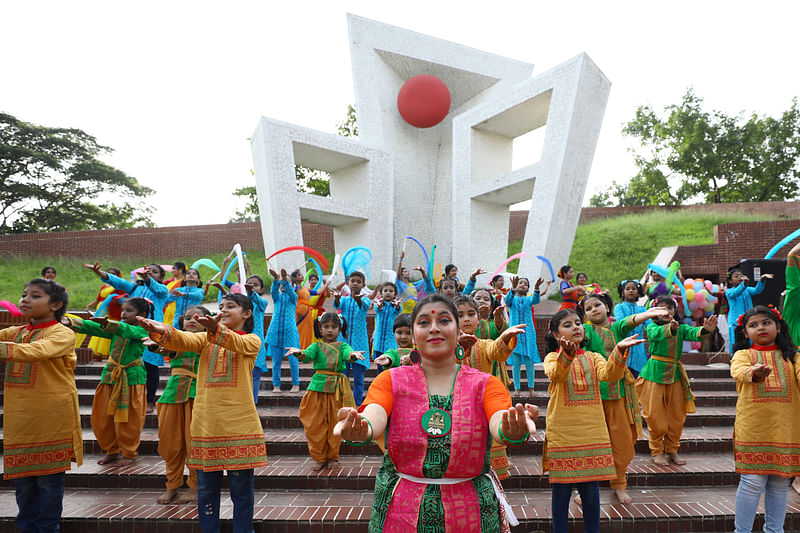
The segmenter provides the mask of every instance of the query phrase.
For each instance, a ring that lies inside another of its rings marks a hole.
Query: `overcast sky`
[[[668,2],[516,2],[426,1],[184,2],[175,1],[101,2],[67,0],[58,2],[3,2],[0,6],[2,58],[0,110],[26,121],[49,126],[81,128],[116,151],[105,160],[158,192],[150,201],[157,209],[153,220],[160,226],[226,222],[239,205],[231,194],[236,187],[253,184],[249,139],[262,115],[329,132],[344,117],[347,105],[354,102],[346,18],[351,13],[534,64],[534,75],[585,51],[613,83],[585,199],[614,180],[624,181],[635,173],[628,147],[633,143],[620,135],[621,125],[632,118],[638,105],[648,104],[658,109],[679,101],[689,85],[705,100],[707,109],[775,115],[785,110],[800,91],[800,41],[796,38],[800,9],[799,2],[672,1]]]

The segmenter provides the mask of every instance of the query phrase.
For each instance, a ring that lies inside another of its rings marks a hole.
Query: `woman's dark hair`
[[[746,325],[750,318],[757,315],[764,315],[769,317],[778,324],[779,331],[775,340],[775,343],[782,354],[783,359],[789,362],[794,362],[797,349],[790,335],[788,324],[773,310],[765,306],[759,305],[751,308],[744,313],[740,318],[734,330],[735,342],[732,348],[732,354],[739,350],[748,350],[751,346],[751,342],[746,333]]]
[[[455,296],[452,301],[453,305],[457,308],[462,304],[471,306],[479,314],[479,308],[476,302],[472,297],[460,294]]]
[[[569,270],[573,268],[572,266],[567,264],[568,265],[563,265],[558,271],[557,273],[558,277],[564,279],[564,277]]]
[[[181,271],[184,275],[187,271],[187,267],[186,267],[185,263],[178,261],[174,263],[173,264],[173,268],[176,268]]]
[[[678,314],[678,307],[676,302],[670,295],[666,295],[662,294],[653,300],[651,307],[661,306],[661,304],[666,303],[674,309],[673,317],[675,320],[680,322],[680,318]]]
[[[178,317],[178,328],[183,331],[184,327],[184,323],[185,315],[190,313],[199,315],[203,316],[207,316],[211,315],[210,310],[203,306],[192,306],[185,311],[184,315]]]
[[[40,287],[45,293],[49,295],[49,304],[62,303],[61,307],[54,311],[54,315],[56,320],[60,321],[66,312],[67,310],[69,299],[67,291],[63,286],[56,282],[42,278],[36,278],[25,284]]]
[[[554,333],[556,333],[562,321],[568,316],[573,315],[580,318],[576,311],[571,309],[564,309],[559,311],[550,319],[548,331],[545,336],[546,348],[548,352],[557,352],[560,347],[558,340],[555,338]],[[580,343],[580,347],[584,346],[586,342],[586,335]]]
[[[407,313],[403,313],[398,315],[394,322],[393,327],[393,333],[399,328],[404,327],[412,328],[412,324],[411,315]]]
[[[245,310],[251,311],[251,316],[244,322],[243,330],[247,333],[252,333],[254,328],[254,318],[252,314],[253,306],[249,297],[243,294],[235,293],[228,293],[221,298],[221,300],[231,300]]]
[[[111,267],[106,269],[106,272],[114,275],[118,277],[122,276],[121,275],[121,270],[115,267]]]
[[[128,299],[121,302],[123,304],[129,304],[137,310],[137,315],[142,316],[145,318],[152,319],[153,317],[154,307],[152,303],[148,300],[144,298],[138,297],[128,298]]]
[[[411,315],[412,331],[413,329],[413,325],[422,308],[428,305],[437,303],[441,303],[445,305],[453,316],[458,326],[458,316],[457,309],[452,300],[438,293],[434,293],[426,296],[417,303]]]
[[[445,276],[448,276],[448,273],[453,269],[457,268],[456,265],[452,264],[447,264],[444,269],[444,272]]]
[[[645,295],[644,288],[638,280],[624,280],[618,284],[617,288],[620,299],[624,302],[625,301],[624,294],[624,290],[628,284],[633,283],[637,289],[637,293],[640,298]]]
[[[611,316],[613,307],[613,300],[608,293],[602,292],[604,293],[588,293],[578,304],[576,310],[581,321],[585,321],[585,305],[588,300],[592,299],[596,299],[602,302],[606,306],[609,316]]]
[[[321,327],[323,323],[333,322],[337,324],[340,329],[341,335],[344,336],[347,334],[347,324],[345,318],[337,313],[329,311],[319,316],[317,319],[313,321],[313,330],[316,337],[322,339],[322,334]]]
[[[50,265],[43,267],[41,271],[41,276],[44,276],[47,270],[52,270],[54,274],[56,274],[56,270],[55,267],[49,266]]]
[[[366,278],[364,273],[360,271],[355,271],[350,273],[348,277],[348,281],[354,277],[358,277],[363,281],[361,282],[366,283]]]
[[[202,279],[198,270],[194,268],[184,269],[184,277],[189,271],[193,271],[197,273],[198,279],[198,287],[202,287],[203,286]],[[182,287],[186,286],[186,281],[185,279],[181,281],[180,286]]]
[[[504,277],[500,274],[497,274],[491,278],[490,284],[493,288],[494,287],[495,283],[498,279],[502,279]]]

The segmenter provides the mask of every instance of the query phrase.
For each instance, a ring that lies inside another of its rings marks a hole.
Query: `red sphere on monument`
[[[398,94],[397,105],[399,113],[408,124],[420,128],[428,128],[439,124],[447,115],[449,111],[451,100],[448,88],[439,78],[431,75],[417,75],[407,80],[401,88]]]

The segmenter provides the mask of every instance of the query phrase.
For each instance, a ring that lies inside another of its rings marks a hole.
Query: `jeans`
[[[64,472],[54,474],[25,477],[14,479],[16,498],[18,509],[16,520],[16,525],[23,533],[50,532],[58,532],[63,506],[64,484],[65,476]]]
[[[783,533],[783,526],[786,513],[788,493],[790,479],[772,475],[763,475],[741,474],[735,502],[735,533],[751,533],[761,494],[765,493],[765,516],[764,533]]]
[[[552,507],[553,533],[567,533],[568,529],[569,507],[573,488],[577,489],[581,497],[584,526],[584,533],[599,533],[600,529],[599,516],[599,483],[595,481],[579,483],[552,483]]]
[[[230,496],[234,506],[233,515],[233,533],[253,533],[254,495],[254,468],[243,470],[228,470],[228,477]],[[223,471],[205,472],[197,469],[198,491],[198,514],[201,530],[205,533],[219,533],[220,529],[219,517],[220,503],[220,493]]]
[[[253,395],[255,404],[258,405],[258,399],[259,393],[262,373],[261,369],[257,366],[255,366],[252,372],[253,382]]]
[[[528,387],[530,391],[534,391],[535,362],[532,358],[526,357],[518,353],[512,353],[509,360],[512,365],[512,374],[514,385],[514,391],[520,391],[522,362],[524,361],[526,368]]]
[[[271,350],[269,353],[272,359],[272,382],[274,388],[279,388],[281,384],[281,364],[285,353],[279,349],[277,350]],[[289,354],[288,358],[290,365],[291,382],[292,386],[299,386],[299,360],[294,356]]]
[[[383,352],[375,350],[373,352],[373,360],[383,355]],[[383,371],[384,367],[381,365],[376,364],[377,372],[377,374],[379,374]]]
[[[156,395],[160,380],[159,367],[146,362],[144,362],[146,373],[146,400],[148,404],[154,404],[156,401]]]
[[[353,377],[353,393],[356,406],[358,406],[362,403],[364,390],[364,379],[365,367],[361,366],[360,364],[347,362],[346,365],[346,373],[348,377]]]

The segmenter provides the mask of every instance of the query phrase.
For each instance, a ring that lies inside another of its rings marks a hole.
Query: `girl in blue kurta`
[[[185,272],[184,277],[179,286],[171,290],[167,299],[167,304],[175,302],[174,318],[171,325],[175,328],[179,328],[179,320],[189,308],[201,305],[205,292],[202,287],[202,283],[199,272],[195,268],[190,268]]]
[[[636,280],[624,280],[618,284],[618,292],[622,302],[614,306],[614,315],[617,320],[621,320],[628,316],[646,312],[645,308],[637,303],[639,299],[645,296],[644,287]],[[639,373],[647,360],[647,351],[644,344],[638,344],[630,347],[627,364],[635,378],[638,377]],[[644,328],[651,322],[649,320],[643,324],[638,325],[633,331],[632,334],[638,335],[639,340],[644,338]]]
[[[746,282],[750,281],[741,269],[735,267],[728,272],[728,289],[724,292],[729,304],[728,320],[729,336],[731,345],[733,344],[735,337],[734,331],[739,317],[752,307],[752,296],[759,294],[765,289],[765,280],[774,278],[773,274],[765,274],[761,276],[755,287],[748,287]]]
[[[529,280],[525,278],[512,277],[512,289],[505,297],[506,304],[509,310],[511,324],[526,324],[525,332],[517,336],[517,343],[510,358],[515,391],[519,391],[520,389],[522,363],[525,362],[529,391],[534,389],[534,364],[541,362],[536,343],[535,325],[532,314],[531,307],[540,302],[540,286],[544,281],[541,277],[536,282],[533,295],[527,297],[527,292],[529,288]]]
[[[343,297],[337,292],[334,299],[334,307],[341,312],[348,325],[346,338],[340,334],[339,340],[347,343],[356,351],[360,351],[369,354],[369,340],[367,332],[366,316],[371,304],[369,298],[361,294],[366,281],[364,274],[360,272],[351,272],[348,278],[348,284],[351,295]],[[352,373],[353,381],[353,393],[356,406],[360,405],[363,398],[364,384],[364,373],[371,363],[369,357],[364,357],[366,359],[346,364],[348,378]]]
[[[402,311],[400,301],[397,297],[397,288],[394,283],[388,282],[381,285],[378,291],[380,297],[375,303],[375,327],[372,340],[373,346],[373,360],[385,352],[397,349],[397,345],[394,334],[393,327],[396,318]],[[378,372],[382,371],[382,367],[378,365]]]
[[[97,274],[102,280],[116,289],[121,290],[129,294],[131,298],[140,297],[149,300],[153,306],[153,319],[159,322],[163,321],[163,310],[167,302],[168,294],[167,286],[162,284],[165,272],[159,264],[150,264],[143,271],[138,273],[139,279],[134,283],[101,270],[101,265],[95,261],[94,265],[84,264],[84,266]],[[163,356],[148,349],[144,350],[143,359],[147,374],[146,389],[147,407],[145,412],[150,413],[155,411],[156,394],[159,382],[159,374],[158,367],[164,364]]]
[[[299,335],[295,317],[295,313],[298,297],[290,283],[285,269],[281,270],[280,279],[274,270],[270,269],[270,273],[273,278],[271,289],[271,294],[273,301],[273,315],[267,332],[266,341],[268,345],[267,355],[272,358],[272,371],[273,393],[279,393],[281,382],[281,364],[287,348],[299,346]],[[299,392],[299,361],[294,355],[288,355],[292,385],[291,392]]]

